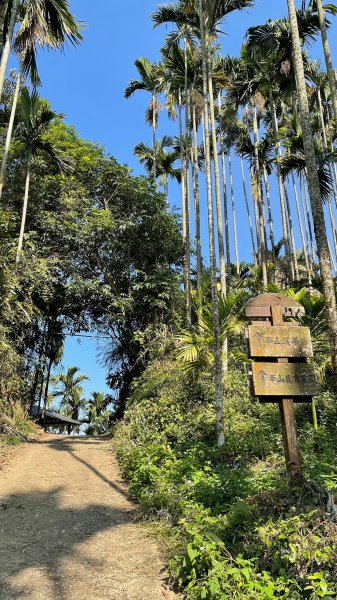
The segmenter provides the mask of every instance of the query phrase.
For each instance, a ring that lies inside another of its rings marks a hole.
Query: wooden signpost
[[[249,374],[252,395],[264,402],[278,402],[280,409],[281,421],[287,472],[289,480],[292,485],[299,485],[302,479],[302,473],[295,418],[294,402],[311,402],[312,398],[318,391],[314,366],[307,361],[313,356],[310,332],[308,328],[298,326],[296,322],[285,322],[285,318],[295,316],[303,310],[300,304],[291,298],[278,294],[272,293],[260,295],[247,303],[246,310],[246,316],[252,321],[247,332],[250,359],[254,361]]]

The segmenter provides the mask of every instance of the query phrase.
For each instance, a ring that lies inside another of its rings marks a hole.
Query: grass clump
[[[35,435],[38,433],[38,429],[34,422],[30,418],[27,409],[18,401],[14,401],[10,402],[0,402],[0,444],[5,445],[17,445]]]

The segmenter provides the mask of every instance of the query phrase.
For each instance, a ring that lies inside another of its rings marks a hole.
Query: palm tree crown
[[[89,377],[85,374],[80,372],[80,368],[73,366],[75,367],[69,367],[66,373],[55,376],[52,381],[56,389],[54,390],[53,395],[54,398],[60,397],[61,399],[60,405],[65,408],[66,415],[76,420],[78,419],[80,410],[85,406],[85,401],[83,396],[84,392],[84,388],[81,384],[85,381],[89,380]]]
[[[42,152],[50,157],[56,166],[63,172],[71,172],[73,168],[71,160],[66,156],[54,145],[47,140],[45,136],[52,123],[58,118],[62,118],[61,114],[56,113],[49,108],[48,104],[41,100],[39,94],[35,91],[29,93],[28,88],[23,88],[20,100],[20,110],[15,131],[15,138],[21,142],[25,151],[30,153],[34,156]]]

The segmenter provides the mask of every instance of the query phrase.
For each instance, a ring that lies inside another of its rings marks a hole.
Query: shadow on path
[[[88,448],[91,445],[96,448],[101,444],[107,443],[105,441],[100,441],[99,438],[86,438],[87,441],[80,441],[81,438],[77,438],[69,436],[69,438],[57,440],[52,440],[39,442],[46,445],[52,449],[63,452],[68,452],[74,459],[82,464],[113,489],[126,498],[129,499],[129,495],[126,490],[119,486],[111,480],[109,479],[95,467],[91,464],[78,456],[75,451],[74,446],[85,443]]]
[[[0,554],[0,600],[9,600],[26,597],[25,590],[12,583],[9,579],[31,568],[38,568],[47,578],[52,587],[54,597],[63,600],[67,600],[66,585],[66,572],[61,564],[65,558],[72,564],[79,563],[101,569],[104,565],[102,560],[90,559],[82,554],[76,546],[86,541],[99,532],[130,522],[132,518],[131,510],[103,506],[94,504],[83,508],[60,508],[60,495],[64,488],[59,487],[47,492],[39,492],[16,494],[3,499],[0,504],[0,529],[1,533]],[[46,589],[46,600],[50,598]]]

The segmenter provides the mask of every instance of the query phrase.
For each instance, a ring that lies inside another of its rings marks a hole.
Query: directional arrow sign
[[[261,370],[258,372],[259,378],[260,376],[261,385],[264,386],[265,386],[266,382],[266,377],[268,377],[268,373],[265,371]]]
[[[257,347],[261,347],[262,343],[262,341],[264,338],[264,336],[259,332],[261,331],[257,331],[254,336],[256,344],[259,346]]]
[[[318,385],[316,379],[315,370],[313,364],[301,363],[257,363],[252,364],[253,383],[254,395],[258,397],[269,396],[277,396],[285,398],[290,398],[298,396],[306,397],[307,396],[315,396],[318,392]]]
[[[280,326],[278,327],[274,326],[268,327],[256,325],[251,325],[248,329],[250,354],[251,358],[259,357],[282,358],[294,357],[303,358],[309,358],[313,357],[313,353],[309,328],[305,327]]]

